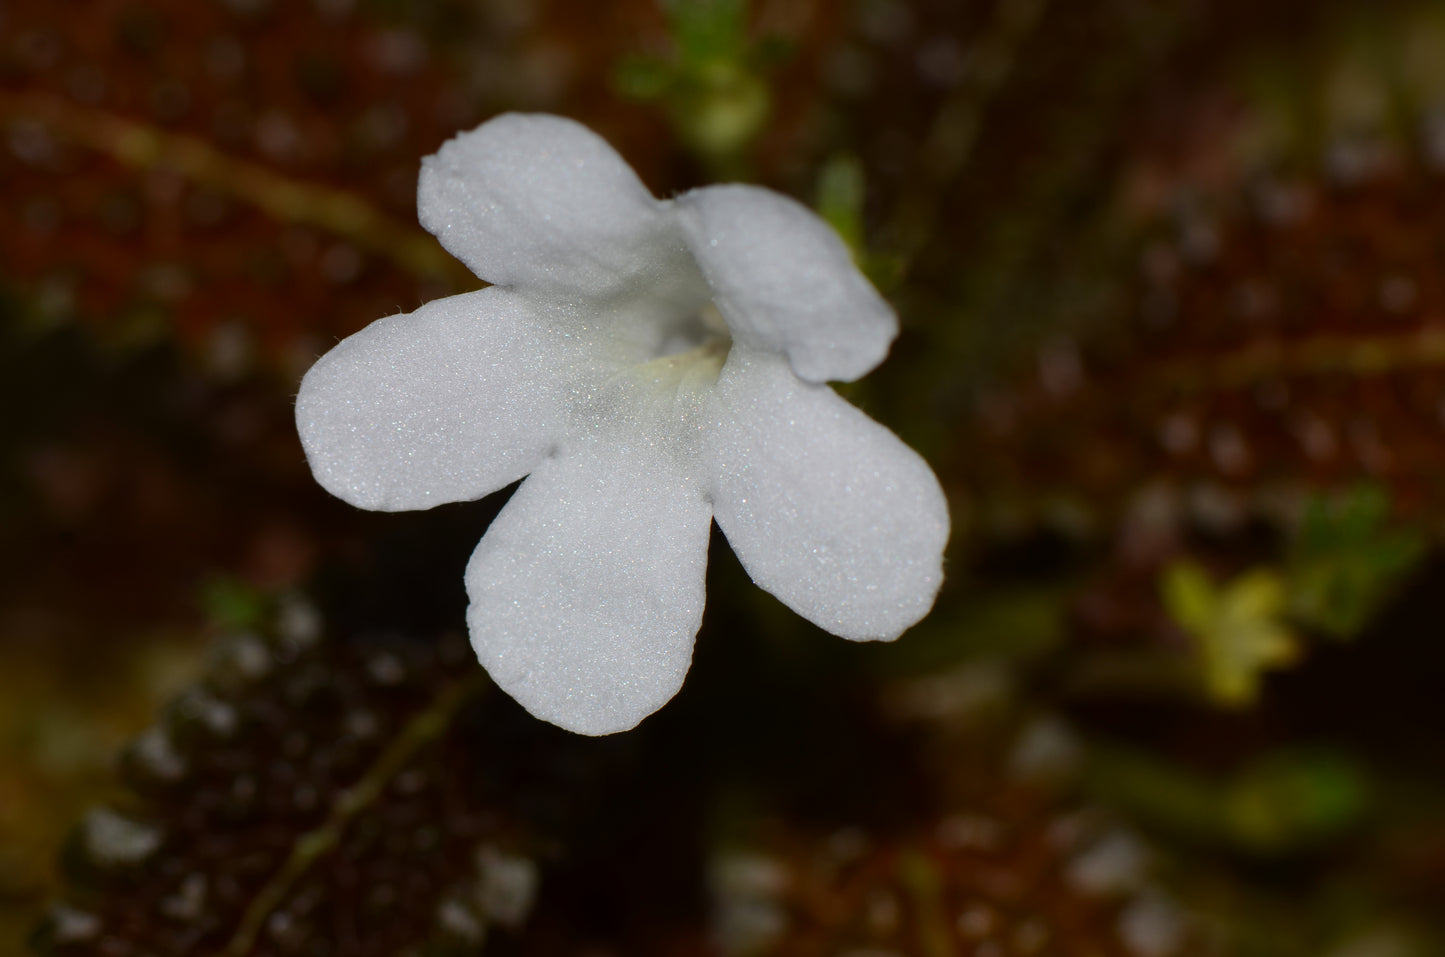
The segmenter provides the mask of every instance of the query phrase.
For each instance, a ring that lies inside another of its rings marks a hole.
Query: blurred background
[[[1439,622],[1445,561],[1445,4],[1420,0],[414,0],[5,0],[0,3],[0,564],[0,947],[58,955],[649,954],[1420,957],[1445,953],[1445,647]],[[949,493],[955,528],[944,591],[932,616],[892,646],[855,646],[817,631],[750,584],[719,534],[712,543],[707,614],[681,695],[632,734],[584,740],[533,720],[487,683],[464,642],[462,568],[505,495],[425,513],[377,515],[350,510],[314,486],[294,433],[290,406],[301,372],[334,342],[376,318],[479,284],[415,224],[418,161],[451,135],[506,109],[560,112],[601,132],[662,197],[712,180],[756,181],[809,203],[833,224],[901,316],[904,331],[883,368],[841,391],[927,456]]]

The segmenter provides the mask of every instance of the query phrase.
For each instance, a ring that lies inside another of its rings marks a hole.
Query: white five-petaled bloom
[[[895,314],[857,270],[833,231],[805,207],[773,191],[742,185],[712,186],[659,202],[605,141],[572,120],[509,113],[451,140],[422,164],[418,199],[420,222],[491,287],[427,303],[414,313],[383,318],[337,345],[306,374],[297,401],[298,429],[316,479],[333,494],[364,509],[407,510],[478,498],[528,476],[481,540],[466,570],[470,633],[478,656],[495,681],[535,715],[577,732],[602,735],[630,728],[670,699],[684,682],[703,609],[706,550],[714,517],[753,580],[820,627],[848,639],[893,639],[928,612],[940,585],[949,514],[940,486],[922,458],[831,390],[826,381],[857,379],[882,361],[897,330]]]

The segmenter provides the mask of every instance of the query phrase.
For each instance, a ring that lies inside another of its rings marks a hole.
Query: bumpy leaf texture
[[[1168,491],[1199,517],[1263,506],[1310,490],[1341,489],[1366,480],[1380,483],[1403,513],[1437,520],[1445,507],[1445,487],[1439,480],[1445,438],[1445,327],[1440,324],[1445,294],[1437,263],[1440,244],[1438,206],[1445,175],[1429,156],[1382,154],[1370,162],[1344,163],[1315,176],[1260,180],[1240,189],[1221,212],[1185,214],[1142,252],[1141,274],[1127,320],[1084,340],[1058,339],[1041,348],[1033,374],[988,396],[964,444],[979,486],[1031,509],[1051,500],[1088,501],[1109,513],[1131,504],[1146,484]]]
[[[89,0],[74,4],[7,4],[0,53],[0,119],[9,137],[0,164],[6,206],[16,214],[0,241],[4,281],[32,289],[33,318],[44,323],[84,316],[112,341],[178,338],[233,375],[255,359],[304,364],[334,336],[462,281],[445,256],[414,224],[414,187],[418,158],[479,114],[440,52],[411,26],[374,21],[344,4],[175,4]]]
[[[467,951],[524,923],[537,899],[545,864],[578,817],[578,796],[595,785],[617,749],[574,750],[577,740],[527,717],[484,680],[461,634],[428,639],[383,635],[319,638],[304,606],[295,606],[269,634],[237,633],[221,643],[211,675],[174,700],[163,720],[136,740],[123,762],[129,794],[84,818],[66,849],[71,888],[37,936],[41,951],[58,955],[396,953],[409,945]]]
[[[712,880],[718,900],[716,938],[728,952],[786,955],[984,953],[1055,954],[1065,957],[1196,952],[1198,927],[1160,890],[1151,846],[1102,809],[1079,798],[1073,776],[1082,752],[1062,721],[1020,709],[1003,721],[949,718],[933,729],[950,728],[923,751],[942,763],[935,810],[913,817],[903,829],[854,825],[820,833],[801,820],[774,825],[766,837],[718,857]],[[936,695],[944,676],[895,695],[894,709],[905,712]]]

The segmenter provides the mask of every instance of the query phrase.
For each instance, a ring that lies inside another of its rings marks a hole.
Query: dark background
[[[62,954],[305,953],[1241,954],[1412,957],[1445,951],[1445,806],[1438,542],[1445,503],[1445,5],[1432,2],[729,0],[524,3],[519,0],[9,0],[0,14],[0,936]],[[507,109],[561,112],[606,136],[659,196],[720,179],[756,181],[812,204],[837,227],[904,323],[889,362],[844,393],[928,457],[949,493],[955,529],[945,590],[933,615],[894,646],[852,647],[804,624],[752,585],[715,534],[706,619],[686,689],[636,733],[593,742],[536,723],[487,686],[460,640],[464,560],[505,496],[423,514],[365,515],[331,499],[310,481],[289,409],[301,372],[333,342],[377,318],[478,284],[414,223],[418,161],[454,133]]]

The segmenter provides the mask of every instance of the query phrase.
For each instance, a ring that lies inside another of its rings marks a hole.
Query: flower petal
[[[602,735],[629,729],[674,696],[685,678],[704,603],[704,576],[712,513],[699,488],[674,469],[671,458],[645,441],[608,436],[549,459],[528,478],[483,537],[466,570],[471,638],[480,660],[496,682],[535,716],[581,734]]]
[[[797,375],[810,382],[857,379],[881,362],[897,332],[896,314],[855,266],[845,245],[827,223],[793,199],[765,189],[743,185],[701,187],[676,200],[690,247],[736,340],[763,349],[785,353]]]
[[[654,282],[687,267],[685,247],[669,212],[655,200],[633,171],[601,137],[572,120],[549,115],[503,114],[446,142],[436,154],[423,159],[417,194],[420,223],[479,276],[492,283],[592,297],[613,295],[640,281]]]
[[[710,445],[716,519],[753,580],[802,615],[832,633],[854,640],[892,640],[929,611],[942,580],[942,553],[950,530],[946,500],[929,466],[892,433],[837,396],[829,387],[801,382],[778,357],[733,350],[713,392]]]
[[[361,508],[397,511],[479,498],[522,477],[543,459],[561,431],[570,364],[562,339],[547,332],[554,319],[505,289],[491,288],[430,302],[413,313],[384,317],[338,344],[305,373],[296,402],[297,427],[316,480],[331,493]]]

